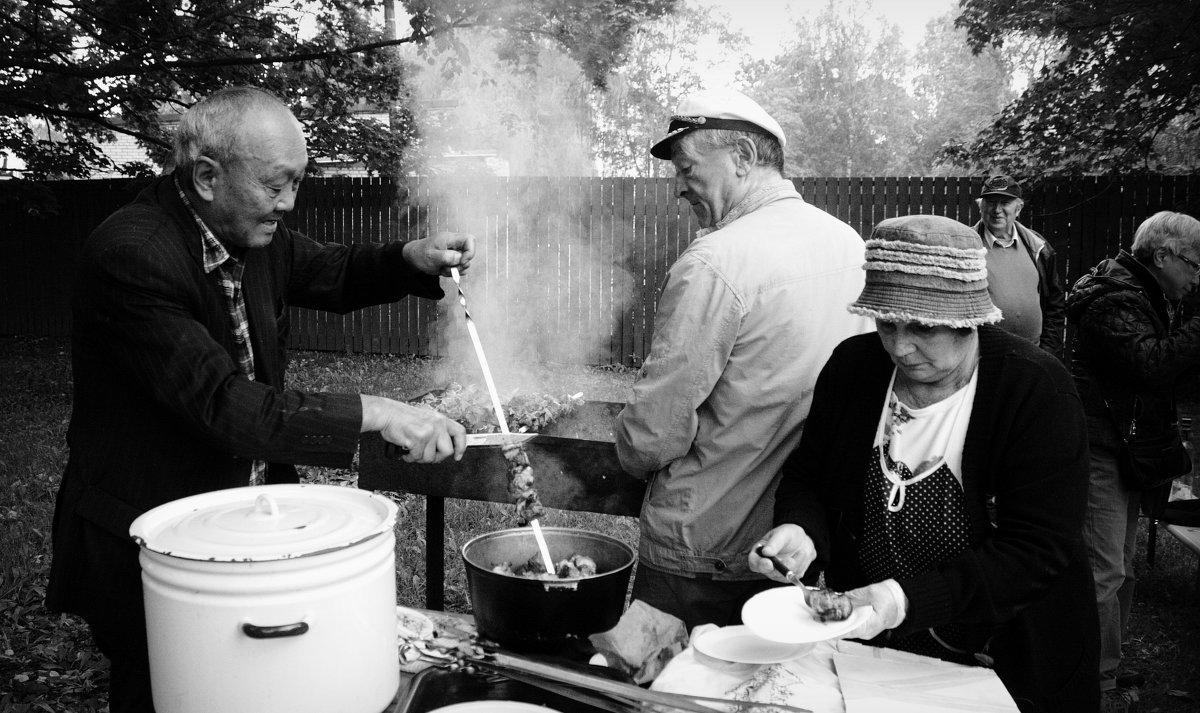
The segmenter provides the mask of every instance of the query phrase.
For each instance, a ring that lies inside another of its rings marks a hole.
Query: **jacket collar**
[[[139,193],[135,201],[137,203],[150,205],[163,212],[176,224],[177,234],[184,243],[184,248],[189,256],[199,265],[203,267],[204,263],[202,248],[201,234],[189,210],[180,199],[173,172],[155,178]]]
[[[1065,300],[1068,319],[1077,320],[1093,301],[1105,295],[1120,291],[1136,292],[1145,295],[1155,312],[1167,323],[1170,318],[1169,303],[1161,287],[1148,268],[1126,251],[1122,249],[1116,257],[1103,260],[1075,282]]]
[[[1039,254],[1047,245],[1047,241],[1038,234],[1024,226],[1018,221],[1014,221],[1014,231],[1015,235],[1025,246],[1035,260]],[[985,247],[989,247],[988,239],[986,233],[986,227],[981,219],[972,227],[979,235]]]

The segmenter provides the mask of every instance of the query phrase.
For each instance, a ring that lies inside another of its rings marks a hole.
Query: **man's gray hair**
[[[1183,213],[1167,211],[1160,211],[1143,221],[1136,230],[1131,251],[1135,258],[1144,264],[1149,264],[1154,252],[1160,248],[1164,248],[1177,256],[1182,248],[1189,247],[1195,250],[1200,250],[1200,220]]]
[[[774,136],[758,133],[724,129],[692,130],[680,138],[679,142],[688,142],[685,146],[691,150],[702,153],[713,149],[736,145],[739,138],[748,140],[755,146],[758,157],[756,165],[760,165],[775,168],[782,176],[784,171],[784,153],[779,141]]]
[[[174,139],[173,157],[177,175],[190,183],[191,169],[202,155],[224,165],[231,165],[237,157],[238,142],[245,127],[246,115],[256,110],[281,110],[290,113],[288,107],[278,98],[266,91],[251,86],[236,86],[219,90],[193,105],[181,118]]]

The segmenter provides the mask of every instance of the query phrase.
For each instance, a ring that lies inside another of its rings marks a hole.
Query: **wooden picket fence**
[[[671,179],[582,178],[390,179],[333,177],[308,179],[288,224],[318,240],[345,244],[402,240],[440,230],[459,230],[478,236],[478,254],[462,285],[485,341],[506,358],[593,364],[638,364],[648,352],[655,306],[667,269],[687,245],[697,226],[686,202],[677,199]],[[71,283],[82,241],[107,215],[134,196],[141,183],[130,179],[46,182],[36,194],[16,182],[0,182],[0,335],[62,336],[69,333]],[[1043,233],[1061,254],[1060,267],[1069,282],[1131,242],[1137,223],[1160,209],[1199,214],[1200,176],[1139,176],[1048,179],[1029,186],[1021,222]],[[451,356],[465,337],[456,298],[436,302],[408,299],[342,316],[295,309],[289,344],[294,349]],[[803,178],[794,180],[804,199],[846,221],[864,237],[883,218],[916,213],[938,214],[973,224],[978,216],[974,201],[982,180],[978,178]]]

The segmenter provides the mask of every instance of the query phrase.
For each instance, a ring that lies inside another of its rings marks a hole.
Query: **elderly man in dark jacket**
[[[1038,345],[1061,359],[1063,355],[1065,314],[1063,281],[1056,268],[1055,251],[1042,235],[1017,221],[1024,204],[1021,184],[1009,176],[997,175],[986,179],[977,202],[982,219],[973,226],[987,249],[989,294],[1004,316],[1001,327]]]
[[[58,495],[47,606],[86,619],[99,647],[111,661],[109,709],[114,713],[153,711],[138,551],[128,532],[133,519],[155,506],[190,495],[251,484],[297,482],[296,464],[349,467],[361,432],[378,431],[384,439],[409,449],[410,459],[430,462],[463,455],[464,428],[435,412],[372,395],[302,392],[286,388],[285,377],[289,306],[344,312],[413,295],[433,299],[443,296],[437,275],[453,266],[465,268],[473,253],[473,238],[446,235],[409,242],[352,246],[322,245],[285,227],[282,217],[291,210],[308,161],[301,125],[278,99],[255,88],[239,87],[216,92],[185,113],[176,136],[176,170],[153,181],[133,202],[114,213],[87,240],[73,297],[72,355],[74,386],[73,411],[67,437],[70,455]]]
[[[1117,686],[1121,642],[1131,606],[1135,577],[1132,566],[1135,547],[1139,506],[1149,494],[1126,486],[1118,471],[1118,449],[1137,408],[1138,430],[1160,431],[1174,427],[1177,417],[1174,393],[1181,378],[1200,371],[1200,316],[1182,322],[1178,302],[1195,289],[1200,271],[1200,221],[1180,213],[1161,212],[1144,221],[1137,229],[1130,252],[1121,251],[1116,258],[1105,260],[1076,282],[1067,301],[1067,317],[1077,328],[1070,366],[1087,413],[1090,445],[1090,484],[1085,536],[1090,549],[1101,627],[1100,685],[1108,711],[1129,710],[1137,693]]]

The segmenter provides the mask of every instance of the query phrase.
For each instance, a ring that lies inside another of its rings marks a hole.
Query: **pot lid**
[[[282,484],[234,488],[204,493],[169,502],[147,511],[131,523],[130,536],[142,547],[166,555],[193,560],[243,562],[280,560],[319,554],[347,547],[393,530],[398,507],[387,498],[370,491],[332,485]]]

